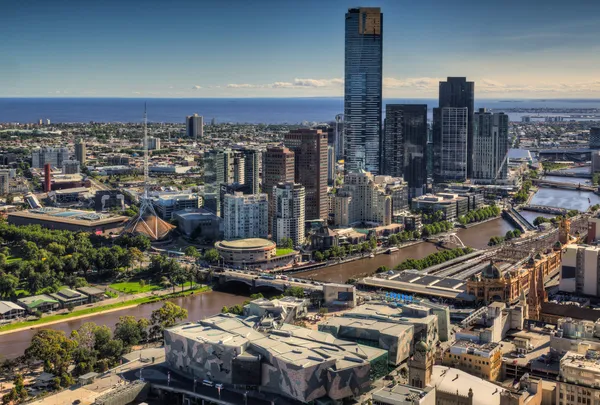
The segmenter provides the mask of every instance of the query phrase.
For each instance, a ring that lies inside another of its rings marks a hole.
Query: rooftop
[[[390,388],[386,387],[382,388],[372,394],[373,399],[375,402],[380,401],[387,401],[384,403],[391,403],[388,401],[393,401],[394,404],[399,405],[413,405],[432,391],[432,388],[427,388],[425,391],[408,385],[396,385]]]
[[[128,218],[124,216],[118,216],[95,212],[67,209],[62,209],[50,207],[41,208],[28,210],[8,213],[8,218],[15,217],[43,220],[60,223],[65,223],[89,226],[103,225],[103,224],[126,221]]]
[[[505,389],[494,384],[460,370],[444,366],[434,365],[431,378],[431,385],[436,387],[436,390],[454,394],[458,393],[459,395],[467,397],[472,389],[473,397],[473,405],[500,405],[500,395]]]
[[[273,248],[277,245],[274,242],[266,239],[258,238],[249,238],[245,239],[241,239],[228,241],[221,241],[216,243],[222,247],[228,249],[237,249],[241,250],[252,249],[262,249]]]

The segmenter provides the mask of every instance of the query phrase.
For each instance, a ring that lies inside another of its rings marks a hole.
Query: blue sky
[[[448,76],[465,76],[475,81],[477,98],[555,97],[600,98],[600,1],[596,0],[509,0],[501,1],[433,0],[429,1],[397,0],[364,1],[310,0],[246,0],[144,1],[0,0],[0,96],[243,97],[341,96],[343,92],[344,15],[349,6],[380,6],[384,15],[384,97],[436,97],[438,80]]]

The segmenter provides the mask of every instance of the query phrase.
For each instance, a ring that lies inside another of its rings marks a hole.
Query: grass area
[[[281,256],[289,254],[295,251],[293,250],[295,249],[287,248],[277,248],[276,251],[276,256]]]
[[[146,284],[142,287],[138,281],[131,281],[127,282],[114,283],[110,285],[110,289],[111,288],[122,293],[134,294],[154,291],[162,289],[162,286],[155,284],[150,283]]]
[[[25,327],[30,327],[56,321],[61,321],[80,316],[87,315],[134,305],[139,305],[164,300],[171,298],[180,297],[202,292],[210,291],[211,288],[207,286],[201,286],[192,290],[187,290],[182,293],[178,292],[157,297],[145,297],[96,307],[83,309],[56,315],[52,315],[29,321],[24,321],[6,325],[0,327],[0,332],[13,330]]]

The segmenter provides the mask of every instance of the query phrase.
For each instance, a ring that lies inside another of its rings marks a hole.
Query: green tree
[[[291,296],[299,298],[304,298],[305,294],[303,288],[294,286],[291,286],[284,291],[284,295],[289,296]]]
[[[314,257],[316,261],[320,262],[324,260],[324,255],[320,251],[316,251],[314,254]]]
[[[279,247],[288,249],[292,249],[294,247],[292,238],[285,237],[283,238],[282,238],[280,242]]]
[[[206,251],[203,258],[208,262],[211,263],[216,263],[219,261],[220,257],[219,252],[215,249],[214,248]]]
[[[59,375],[66,372],[71,362],[74,350],[77,346],[77,342],[66,337],[64,333],[65,332],[47,329],[41,329],[33,337],[30,345],[25,352],[25,356],[28,358],[42,361],[44,364],[44,369],[52,374]]]
[[[15,290],[19,287],[19,279],[15,276],[11,274],[0,273],[0,296],[7,298],[11,297],[15,294]]]
[[[150,339],[155,339],[159,337],[165,329],[173,326],[183,319],[187,318],[188,314],[187,310],[178,306],[170,301],[166,301],[161,308],[157,309],[152,312],[150,321],[151,325],[150,334]]]
[[[130,347],[138,344],[146,338],[147,334],[147,329],[149,325],[149,321],[144,318],[138,320],[133,316],[121,316],[115,326],[114,337],[122,341],[125,347]]]
[[[193,246],[188,246],[185,250],[184,252],[186,256],[192,257],[195,258],[200,257],[200,254],[197,249]]]

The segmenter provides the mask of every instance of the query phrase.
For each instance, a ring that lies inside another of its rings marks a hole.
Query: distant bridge
[[[241,282],[246,284],[252,288],[268,287],[276,289],[283,292],[286,288],[293,287],[299,287],[308,292],[317,291],[322,291],[322,286],[320,283],[314,284],[308,281],[302,282],[278,279],[263,278],[254,273],[247,273],[240,271],[224,270],[226,271],[215,273],[213,277],[217,279],[219,284],[224,284],[230,282]]]
[[[532,179],[532,183],[538,185],[538,186],[556,188],[563,189],[578,190],[595,192],[597,188],[577,183],[559,182],[542,179]]]
[[[524,205],[523,210],[524,210],[549,214],[561,215],[565,215],[567,214],[567,210],[563,208],[547,206],[537,205],[530,205],[532,204],[525,206]]]

